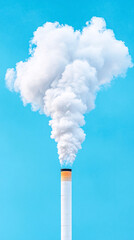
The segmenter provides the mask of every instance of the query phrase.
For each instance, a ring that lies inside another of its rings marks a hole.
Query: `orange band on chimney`
[[[61,171],[61,181],[71,181],[72,175],[71,171]]]

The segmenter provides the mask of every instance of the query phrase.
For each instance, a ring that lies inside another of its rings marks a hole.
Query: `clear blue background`
[[[114,1],[100,0],[79,0],[69,1],[49,0],[50,1],[26,0],[21,1],[13,0],[1,0],[0,5],[0,240],[60,240],[60,166],[55,142],[50,139],[50,130],[47,117],[31,111],[30,106],[24,107],[18,95],[10,92],[6,89],[4,79],[5,72],[8,67],[14,67],[16,62],[27,59],[28,53],[28,43],[37,27],[48,21],[58,21],[63,24],[67,23],[75,28],[81,29],[87,20],[90,20],[92,16],[97,16],[104,17],[108,27],[114,30],[117,39],[124,41],[129,48],[131,55],[134,61],[134,2],[130,0],[124,1],[118,0]],[[96,109],[86,116],[86,125],[83,127],[87,135],[82,149],[78,154],[73,167],[73,240],[134,240],[134,69],[130,69],[124,79],[119,78],[113,81],[110,87],[105,88],[100,91],[96,100]]]

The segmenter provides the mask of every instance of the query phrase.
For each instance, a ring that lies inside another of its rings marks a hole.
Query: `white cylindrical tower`
[[[72,170],[70,169],[61,169],[61,240],[72,240]]]

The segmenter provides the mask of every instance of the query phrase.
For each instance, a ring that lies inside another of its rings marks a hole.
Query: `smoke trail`
[[[6,82],[9,89],[20,93],[23,103],[26,104],[30,103],[33,110],[38,110],[44,113],[52,119],[49,123],[52,128],[51,137],[54,138],[57,143],[59,158],[61,164],[72,164],[76,156],[77,152],[85,138],[85,134],[81,127],[85,124],[84,115],[87,111],[91,111],[95,106],[95,100],[97,91],[99,90],[101,85],[109,83],[113,78],[119,75],[125,75],[127,68],[132,67],[131,58],[128,49],[122,41],[116,40],[112,30],[106,29],[106,25],[104,19],[102,18],[93,17],[89,23],[88,21],[82,31],[75,31],[71,26],[65,25],[61,25],[57,22],[53,23],[48,22],[34,32],[34,36],[30,43],[30,56],[26,61],[17,63],[15,69],[8,69],[6,75]]]

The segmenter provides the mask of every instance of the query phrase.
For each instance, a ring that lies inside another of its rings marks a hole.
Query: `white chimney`
[[[61,240],[72,240],[72,170],[70,169],[61,169]]]

